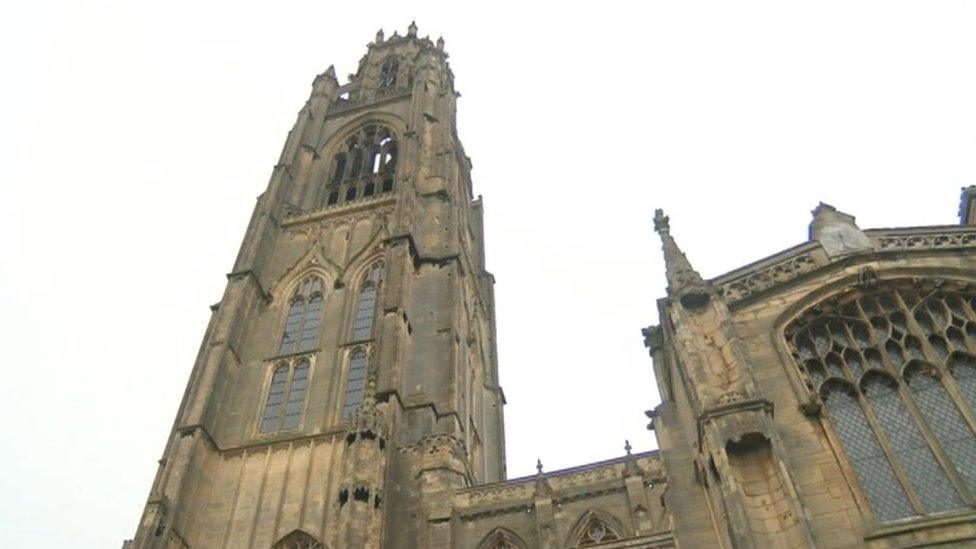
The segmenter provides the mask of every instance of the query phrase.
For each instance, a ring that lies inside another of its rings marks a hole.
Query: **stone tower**
[[[225,291],[213,312],[138,528],[132,547],[324,547],[337,548],[434,546],[448,533],[453,495],[457,489],[504,479],[503,396],[497,380],[492,276],[485,270],[481,200],[473,198],[469,162],[455,128],[456,95],[443,41],[419,37],[412,23],[405,36],[378,34],[347,84],[340,85],[332,67],[315,79],[265,191],[259,197]]]

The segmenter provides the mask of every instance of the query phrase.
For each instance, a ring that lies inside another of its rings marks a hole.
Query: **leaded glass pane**
[[[279,354],[285,354],[294,352],[297,339],[299,326],[302,316],[304,305],[304,300],[300,297],[295,297],[292,301],[286,317],[285,324],[279,349]]]
[[[872,506],[879,520],[885,522],[910,517],[916,514],[903,491],[859,405],[854,397],[836,388],[824,396],[825,409],[836,430],[854,471]]]
[[[953,357],[953,366],[951,369],[952,375],[971,410],[976,411],[976,359],[968,355],[959,354]]]
[[[345,395],[342,413],[342,419],[348,419],[360,404],[363,398],[366,384],[366,368],[367,360],[366,353],[362,350],[356,350],[350,358],[347,377]]]
[[[305,351],[312,349],[314,345],[321,318],[322,300],[321,295],[315,295],[308,303],[304,316],[304,321],[301,330],[301,334],[299,344],[299,351]]]
[[[288,367],[284,365],[280,365],[275,369],[270,387],[263,417],[261,423],[260,432],[265,433],[273,432],[276,430],[281,411],[282,403],[288,376]]]
[[[878,379],[872,379],[867,382],[864,389],[865,395],[887,438],[892,451],[900,462],[902,469],[912,485],[924,509],[927,513],[946,511],[962,507],[962,503],[918,428],[903,404],[896,388]]]
[[[304,402],[308,382],[309,364],[307,360],[302,360],[296,367],[294,373],[285,411],[282,429],[290,429],[296,427],[300,419]]]
[[[354,324],[353,339],[358,340],[367,339],[371,337],[376,299],[376,287],[372,282],[368,282],[361,290],[357,303],[356,314]]]
[[[951,401],[938,380],[925,374],[918,374],[909,378],[909,385],[916,402],[931,430],[941,444],[949,458],[966,483],[970,490],[976,493],[976,438],[959,411]]]

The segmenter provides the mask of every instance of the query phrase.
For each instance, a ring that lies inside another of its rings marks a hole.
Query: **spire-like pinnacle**
[[[438,50],[443,50],[444,48],[445,42],[443,38],[444,37],[438,37],[437,41],[436,42],[436,46]]]
[[[325,72],[325,76],[333,78],[336,78],[335,68],[334,65],[330,65]]]
[[[416,38],[417,34],[418,28],[415,22],[413,20],[408,28],[408,34],[407,36],[411,38]]]
[[[667,278],[669,297],[676,298],[687,308],[698,308],[707,304],[710,299],[708,287],[698,272],[693,268],[685,255],[678,246],[670,234],[669,219],[660,208],[655,210],[654,227],[661,237]]]
[[[375,43],[378,45],[383,43],[384,39],[384,32],[382,28],[381,28],[376,32]]]
[[[541,461],[541,459],[537,459],[536,470],[537,468],[537,474],[541,476],[542,474],[543,476],[543,465]]]

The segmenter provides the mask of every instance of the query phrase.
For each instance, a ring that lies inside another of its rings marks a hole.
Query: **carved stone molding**
[[[923,234],[912,233],[902,234],[890,234],[876,237],[878,250],[913,250],[946,249],[976,247],[976,231],[951,231]]]
[[[776,285],[786,282],[820,267],[818,260],[809,252],[798,256],[789,258],[766,268],[751,272],[725,283],[721,287],[721,291],[729,302],[738,301],[756,293],[766,290]]]

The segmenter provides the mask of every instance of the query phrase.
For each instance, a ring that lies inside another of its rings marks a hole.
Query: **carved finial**
[[[418,28],[415,22],[413,20],[408,28],[408,37],[412,38],[416,38],[417,34]]]
[[[542,498],[551,497],[552,493],[552,489],[547,478],[544,474],[541,459],[538,459],[536,464],[537,472],[533,496],[536,498]]]
[[[656,209],[654,219],[654,228],[656,232],[661,233],[669,233],[669,217],[665,216],[662,209]]]
[[[384,39],[384,32],[382,28],[381,28],[376,32],[375,43],[378,45],[383,43]]]
[[[631,456],[632,447],[629,441],[629,439],[625,439],[625,444],[624,448],[626,452],[627,456]]]
[[[334,65],[330,65],[325,72],[325,75],[332,78],[336,78],[336,74]]]
[[[637,464],[636,459],[632,454],[632,448],[628,440],[625,440],[626,461],[623,472],[624,476],[640,476],[643,472]]]
[[[669,217],[664,215],[663,210],[657,208],[655,212],[654,223],[655,230],[661,236],[668,286],[668,295],[673,298],[678,298],[683,306],[694,309],[705,306],[710,300],[709,288],[700,275],[691,265],[687,258],[677,245],[670,233]]]
[[[437,41],[436,42],[436,46],[438,50],[443,50],[444,48],[445,42],[443,38],[444,37],[438,37]]]

